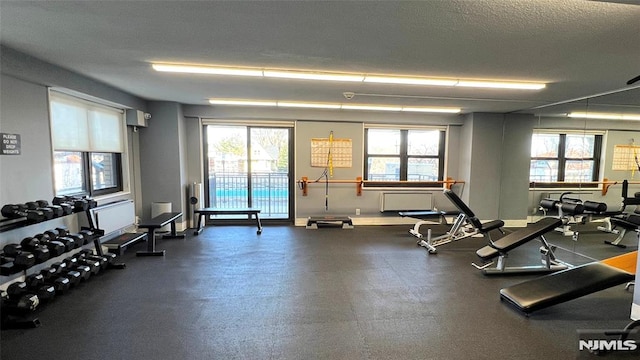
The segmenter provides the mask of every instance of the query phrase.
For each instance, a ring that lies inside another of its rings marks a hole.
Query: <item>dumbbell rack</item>
[[[56,218],[64,217],[82,212],[86,214],[89,226],[80,228],[83,230],[89,230],[94,234],[93,241],[96,256],[105,258],[100,241],[100,237],[104,236],[104,231],[96,228],[91,216],[90,209],[74,211],[71,213]],[[48,221],[48,220],[37,222],[32,221],[25,218],[3,219],[0,220],[0,233],[7,232],[12,230],[37,224]],[[31,328],[40,326],[40,321],[36,318],[26,316],[11,319],[11,327]],[[46,264],[53,263],[52,260],[75,254],[80,254],[83,250],[73,252],[66,252],[50,258],[41,264],[33,265],[44,268]],[[9,274],[2,274],[3,277],[14,276],[21,273],[26,278],[31,266],[23,269],[16,269]],[[109,267],[122,269],[126,266],[122,262],[115,264],[110,264]],[[34,310],[38,305],[36,300]],[[89,249],[84,249],[85,252]]]

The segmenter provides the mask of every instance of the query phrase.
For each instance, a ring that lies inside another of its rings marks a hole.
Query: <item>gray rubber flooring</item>
[[[482,238],[469,238],[439,248],[438,254],[430,255],[407,232],[409,226],[357,226],[352,230],[325,228],[313,230],[289,226],[266,226],[260,236],[252,226],[207,227],[199,237],[189,234],[185,240],[158,240],[157,247],[166,250],[166,256],[137,258],[134,251],[145,249],[143,243],[128,250],[120,260],[128,264],[125,270],[108,270],[49,303],[36,314],[43,325],[35,329],[3,330],[1,334],[1,359],[404,359],[571,359],[585,356],[578,349],[578,329],[621,329],[628,323],[632,294],[619,286],[543,310],[526,317],[500,301],[498,289],[536,276],[485,277],[469,264],[477,259],[474,251],[485,244]],[[566,249],[567,261],[577,263],[590,261],[577,253],[596,258],[604,258],[638,248],[620,249],[600,244],[616,236],[587,229],[577,243],[552,234],[548,236]],[[515,263],[535,253],[535,247],[514,250],[510,258]],[[630,234],[627,243],[636,244],[635,236]]]

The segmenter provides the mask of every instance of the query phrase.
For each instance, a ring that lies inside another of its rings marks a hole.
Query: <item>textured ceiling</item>
[[[509,112],[534,108],[547,109],[546,105],[632,87],[625,82],[640,74],[640,6],[631,1],[535,0],[435,1],[39,1],[0,1],[0,41],[3,45],[101,81],[146,99],[175,101],[187,104],[204,104],[211,97],[344,102],[343,92],[357,93],[351,102],[435,106],[461,106],[464,112]],[[460,78],[544,81],[550,84],[540,91],[517,91],[338,83],[157,73],[148,66],[151,61],[174,62],[451,77]],[[640,112],[639,89],[592,100],[592,104],[616,103],[618,110]]]

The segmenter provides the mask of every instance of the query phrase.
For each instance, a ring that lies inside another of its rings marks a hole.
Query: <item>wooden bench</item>
[[[247,215],[249,220],[254,216],[257,224],[257,234],[260,235],[262,231],[262,227],[261,222],[259,217],[260,209],[246,208],[229,208],[231,209],[214,208],[208,207],[210,208],[205,208],[195,209],[194,213],[198,218],[197,228],[194,232],[194,235],[198,235],[203,231],[204,227],[203,218],[208,215]]]
[[[111,251],[109,252],[113,252],[120,256],[122,256],[127,247],[131,246],[139,242],[147,240],[147,232],[143,233],[124,233],[116,237],[106,241],[101,244]]]
[[[171,229],[170,233],[167,235],[163,235],[163,239],[170,239],[185,238],[185,234],[177,234],[176,229],[176,220],[182,216],[182,212],[170,212],[166,213],[163,213],[151,219],[141,221],[138,225],[138,228],[142,228],[147,229],[147,251],[139,251],[135,254],[138,256],[164,256],[165,250],[156,251],[155,247],[155,230],[159,229],[169,224]]]

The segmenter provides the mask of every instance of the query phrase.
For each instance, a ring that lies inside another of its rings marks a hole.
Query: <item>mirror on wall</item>
[[[583,204],[587,201],[599,203],[599,209],[606,207],[608,211],[616,211],[624,208],[623,196],[632,196],[640,190],[640,115],[640,86],[632,86],[572,101],[539,106],[522,112],[534,114],[535,118],[532,137],[532,157],[530,166],[529,221],[533,221],[551,211],[558,213],[557,205],[545,200],[575,199],[575,203]],[[622,184],[625,179],[630,184],[625,195]],[[567,206],[565,214],[571,214],[571,207]],[[553,207],[545,210],[546,206]]]

